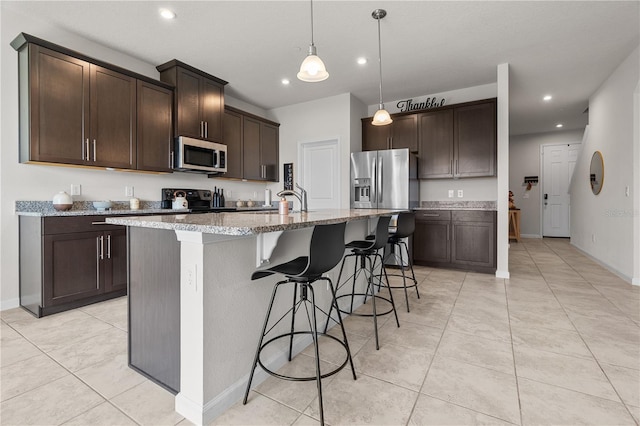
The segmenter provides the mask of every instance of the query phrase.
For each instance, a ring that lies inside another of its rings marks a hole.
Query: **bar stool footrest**
[[[389,299],[378,295],[373,295],[376,299],[385,301],[391,305],[391,308],[387,310],[382,312],[376,311],[376,313],[367,314],[365,313],[351,312],[347,310],[340,309],[340,312],[344,314],[356,316],[369,317],[380,316],[389,314],[394,312],[393,306],[394,306],[393,302]],[[354,293],[353,296],[361,296],[372,297],[371,294],[359,293]],[[353,294],[345,294],[336,297],[336,301],[341,298],[346,297],[351,297]],[[383,287],[387,287],[384,284]]]
[[[330,371],[320,375],[321,379],[334,375],[343,369],[347,364],[349,360],[348,353],[348,349],[345,342],[334,336],[327,333],[318,332],[316,336],[324,336],[333,339],[341,345],[345,351],[345,359],[341,365]],[[265,366],[258,355],[258,363],[264,371],[273,376],[284,380],[295,381],[316,381],[317,377],[316,375],[304,377],[286,376],[273,371]],[[260,349],[260,354],[269,345],[276,342],[278,340],[284,338],[289,338],[293,335],[303,335],[307,334],[310,335],[314,333],[311,331],[296,331],[292,333],[287,333],[275,336],[263,344]]]

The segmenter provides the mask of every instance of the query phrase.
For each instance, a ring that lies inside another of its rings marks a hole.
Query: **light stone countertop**
[[[398,214],[397,210],[361,209],[336,209],[332,210],[321,210],[304,213],[290,213],[286,215],[280,215],[276,212],[243,212],[194,214],[182,214],[158,216],[128,217],[109,217],[105,219],[107,223],[119,225],[170,230],[180,230],[222,235],[244,236],[272,232],[290,230],[309,227],[316,225],[346,222],[380,216],[387,214]]]
[[[492,211],[497,211],[497,205],[496,201],[422,201],[419,208],[415,208],[412,210],[469,210]]]

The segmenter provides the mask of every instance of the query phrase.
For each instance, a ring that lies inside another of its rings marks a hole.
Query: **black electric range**
[[[188,203],[188,207],[191,213],[233,212],[238,210],[234,207],[212,207],[213,193],[211,190],[176,188],[162,188],[162,197],[163,205],[166,205],[168,200],[168,209],[171,209],[171,204],[175,198],[176,194],[183,195],[180,193],[184,193]]]

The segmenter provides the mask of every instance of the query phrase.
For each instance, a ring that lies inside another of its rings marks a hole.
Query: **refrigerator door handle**
[[[378,169],[378,190],[379,192],[378,203],[382,203],[383,201],[383,181],[384,183],[383,176],[383,160],[380,156],[379,160]]]
[[[377,186],[378,183],[377,178],[376,158],[374,157],[372,161],[372,172],[373,170],[372,176],[373,198],[372,202],[377,204],[377,191],[378,193]]]

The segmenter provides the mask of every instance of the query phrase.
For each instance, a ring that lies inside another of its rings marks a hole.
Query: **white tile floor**
[[[637,425],[640,418],[640,288],[630,286],[576,251],[564,239],[543,239],[511,244],[510,256],[511,279],[505,280],[482,274],[417,267],[421,298],[410,296],[410,314],[398,294],[400,329],[388,315],[380,320],[380,351],[375,351],[371,319],[352,316],[345,321],[358,377],[354,382],[348,368],[323,381],[325,420],[330,425],[364,424],[417,425],[468,424],[554,424]],[[0,421],[1,425],[52,424],[99,425],[162,425],[189,424],[173,410],[173,396],[128,368],[126,353],[126,297],[39,319],[19,309],[1,312],[1,344]],[[252,391],[247,405],[237,404],[217,419],[214,424],[261,424],[288,425],[319,424],[315,384],[287,382],[271,378]],[[313,364],[308,349],[283,368],[301,370]],[[331,345],[322,345],[323,363],[337,362]]]

